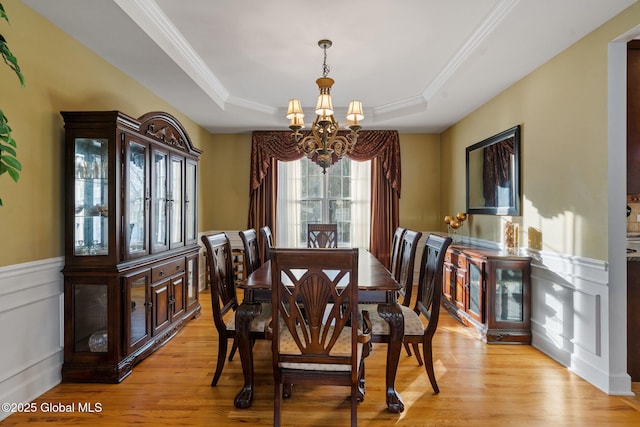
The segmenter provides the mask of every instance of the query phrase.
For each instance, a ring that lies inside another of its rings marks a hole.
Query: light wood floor
[[[440,394],[434,395],[423,369],[403,352],[397,378],[397,387],[407,407],[401,415],[386,411],[384,388],[385,345],[377,344],[367,362],[367,392],[365,401],[358,406],[359,425],[434,426],[640,426],[640,398],[608,396],[530,346],[512,345],[487,345],[475,339],[470,329],[458,324],[444,311],[435,338],[434,358]],[[217,335],[212,323],[209,295],[204,293],[201,297],[203,308],[201,317],[193,321],[175,338],[149,358],[135,367],[132,374],[120,384],[60,384],[35,400],[37,411],[33,413],[16,413],[5,419],[3,425],[87,425],[180,425],[189,426],[210,425],[223,426],[272,425],[272,380],[269,342],[258,342],[255,347],[256,391],[252,408],[245,410],[235,409],[233,399],[243,382],[239,357],[227,363],[218,387],[210,387],[217,351]],[[349,423],[348,390],[344,388],[294,386],[293,398],[283,401],[283,425],[308,426],[343,426]],[[43,411],[50,403],[75,404],[74,412],[64,413]],[[88,404],[101,406],[100,413],[80,413],[79,404]],[[640,394],[640,383],[635,383],[634,391]]]

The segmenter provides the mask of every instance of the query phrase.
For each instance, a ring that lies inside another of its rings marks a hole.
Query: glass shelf
[[[76,138],[75,143],[75,200],[74,255],[82,256],[108,255],[108,216],[109,212],[108,201],[108,139],[100,139]]]

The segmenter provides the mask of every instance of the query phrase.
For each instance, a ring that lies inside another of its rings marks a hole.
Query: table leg
[[[250,326],[253,319],[260,314],[262,308],[261,304],[242,303],[236,311],[236,329],[238,348],[241,361],[244,379],[244,385],[242,389],[236,396],[234,400],[235,407],[241,409],[245,409],[250,407],[253,395],[253,386],[254,372],[252,346],[250,335]]]
[[[386,394],[387,405],[390,412],[399,413],[404,411],[404,404],[400,396],[395,389],[395,379],[404,337],[404,321],[402,311],[398,303],[387,303],[378,305],[378,312],[380,316],[389,323],[390,329],[389,343],[387,347]]]

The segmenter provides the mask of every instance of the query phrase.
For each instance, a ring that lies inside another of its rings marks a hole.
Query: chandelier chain
[[[323,44],[324,58],[323,64],[322,68],[323,72],[323,77],[327,77],[329,73],[330,69],[329,64],[328,66],[326,62],[327,60],[327,47],[329,47],[325,44],[324,46]]]

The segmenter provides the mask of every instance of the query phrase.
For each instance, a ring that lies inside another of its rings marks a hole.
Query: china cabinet
[[[443,286],[443,305],[452,315],[465,324],[476,328],[482,339],[488,343],[518,343],[531,344],[530,311],[530,258],[525,256],[510,255],[502,252],[459,245],[451,245],[445,256]]]
[[[188,320],[201,314],[198,298],[197,185],[197,165],[201,151],[194,147],[181,124],[168,113],[153,112],[136,119],[117,111],[96,112],[61,112],[65,122],[65,213],[64,322],[65,343],[62,373],[63,382],[120,382],[130,373],[132,368],[178,332]]]

